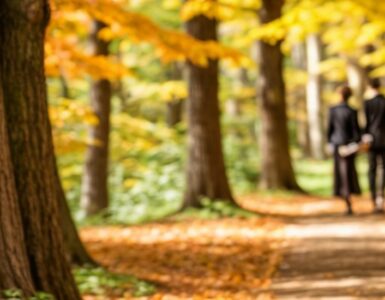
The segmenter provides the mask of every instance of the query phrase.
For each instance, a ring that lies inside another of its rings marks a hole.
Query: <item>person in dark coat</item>
[[[347,145],[351,143],[358,143],[361,138],[361,132],[358,124],[357,111],[351,108],[348,104],[348,100],[352,95],[351,87],[345,86],[340,89],[341,102],[340,104],[330,108],[327,135],[329,144],[333,145],[334,159],[334,195],[341,197],[345,200],[347,207],[347,214],[351,215],[353,213],[351,201],[351,194],[360,194],[361,191],[355,166],[355,154],[352,154],[345,157],[342,157],[339,152],[339,147]]]
[[[364,109],[365,107],[366,125],[364,132],[371,135],[373,139],[369,151],[369,184],[374,207],[374,212],[383,212],[383,203],[385,183],[385,178],[384,174],[385,170],[384,166],[385,162],[385,98],[379,91],[381,85],[379,79],[374,79],[370,81],[370,87],[373,97],[365,102]],[[382,175],[380,179],[378,175],[378,171],[380,171]],[[379,186],[378,188],[377,184],[379,178]]]

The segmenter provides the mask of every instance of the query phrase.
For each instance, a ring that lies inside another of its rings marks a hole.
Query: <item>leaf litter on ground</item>
[[[152,295],[136,297],[132,288],[117,288],[107,289],[104,294],[87,293],[83,296],[85,300],[107,299],[145,299],[153,300],[222,299],[262,300],[272,299],[270,294],[264,291],[269,285],[272,277],[279,263],[281,255],[278,246],[280,233],[280,225],[277,221],[266,218],[251,218],[230,218],[205,220],[201,219],[189,219],[156,223],[130,227],[124,226],[90,227],[81,230],[82,238],[91,254],[110,272],[118,274],[127,274],[136,278],[140,278],[141,282],[148,282],[156,287]]]

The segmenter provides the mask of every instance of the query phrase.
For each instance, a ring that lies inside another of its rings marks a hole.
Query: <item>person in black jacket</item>
[[[369,100],[365,101],[365,106],[366,126],[364,132],[372,136],[373,140],[369,150],[369,180],[371,195],[373,202],[375,212],[383,212],[383,202],[385,183],[384,169],[385,159],[385,98],[379,91],[381,85],[379,79],[372,79],[370,82],[370,89],[374,96]],[[379,189],[377,183],[377,179],[380,179]],[[382,176],[378,176],[377,171],[379,170]]]
[[[351,87],[345,86],[340,89],[341,103],[338,105],[330,108],[327,134],[329,144],[332,144],[334,152],[334,195],[341,197],[346,201],[347,209],[347,214],[351,215],[353,213],[351,201],[351,194],[360,194],[361,191],[355,166],[355,156],[354,154],[342,157],[339,152],[339,147],[360,141],[361,137],[360,129],[358,124],[357,111],[351,108],[348,104],[348,100],[352,95]]]

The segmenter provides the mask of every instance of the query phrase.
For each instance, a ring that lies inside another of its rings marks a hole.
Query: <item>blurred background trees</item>
[[[378,1],[344,0],[333,1],[309,0],[162,0],[51,0],[49,18],[47,1],[37,1],[30,11],[26,11],[26,0],[1,2],[0,51],[0,161],[5,170],[0,175],[2,202],[0,206],[0,246],[27,249],[17,255],[20,260],[11,265],[0,250],[0,289],[18,284],[29,295],[39,288],[51,292],[59,299],[79,298],[67,262],[94,264],[93,260],[84,249],[72,218],[78,223],[138,223],[161,218],[183,209],[199,206],[225,210],[236,205],[237,196],[245,193],[295,190],[329,194],[331,182],[326,175],[330,166],[326,156],[324,134],[327,107],[336,102],[335,88],[348,81],[354,91],[353,105],[361,110],[365,96],[365,86],[370,77],[385,77],[385,5]],[[12,270],[13,278],[4,280],[4,270]],[[53,266],[46,262],[47,257],[58,263]],[[15,236],[10,245],[8,236]]]
[[[138,222],[162,217],[184,206],[201,206],[204,199],[232,201],[235,195],[253,191],[258,188],[300,190],[301,181],[307,183],[299,170],[308,160],[298,162],[298,158],[322,160],[326,158],[324,132],[327,107],[335,102],[335,88],[346,81],[351,84],[355,92],[354,104],[358,109],[362,106],[367,78],[371,76],[383,77],[383,35],[385,28],[378,9],[370,3],[357,0],[323,1],[192,0],[136,1],[66,1],[52,2],[53,13],[46,40],[46,66],[51,116],[61,176],[68,200],[77,220],[92,215],[120,222]]]

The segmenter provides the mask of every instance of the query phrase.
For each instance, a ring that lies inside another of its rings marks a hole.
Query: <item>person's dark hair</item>
[[[349,86],[345,85],[340,88],[340,93],[342,98],[344,102],[347,102],[352,95],[352,90]]]
[[[369,84],[370,87],[374,89],[379,89],[381,86],[381,82],[379,78],[372,78],[374,79],[370,79]]]

